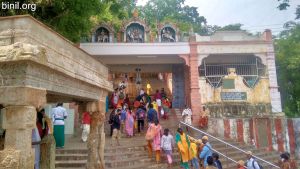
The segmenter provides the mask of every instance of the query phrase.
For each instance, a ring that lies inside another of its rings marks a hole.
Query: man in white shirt
[[[249,152],[246,152],[247,158],[248,159],[246,163],[246,165],[247,169],[260,169],[260,165],[259,167],[257,160],[256,162],[252,156],[252,152],[251,151],[247,151]]]
[[[66,110],[63,106],[63,103],[58,103],[56,107],[52,109],[51,116],[53,121],[54,129],[54,133],[53,133],[56,143],[56,147],[59,148],[63,148],[64,146],[65,139],[64,132],[64,126],[65,122],[64,121],[67,117],[68,115]]]
[[[186,104],[185,108],[182,113],[183,122],[189,125],[192,125],[192,111]],[[187,132],[188,131],[188,127],[186,127]]]

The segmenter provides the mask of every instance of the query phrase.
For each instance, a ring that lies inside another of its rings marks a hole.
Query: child
[[[199,140],[196,140],[197,146],[198,144],[198,150],[197,148],[198,152],[197,157],[200,157],[200,153],[202,152],[204,145],[205,144],[203,144],[201,139],[197,139]],[[199,159],[200,161],[199,160],[200,166],[199,164],[200,168],[200,169],[204,169],[204,163],[203,159]]]
[[[213,154],[212,152],[212,156],[214,160],[214,164],[217,169],[222,169],[222,167],[221,163],[219,159],[219,155],[218,154],[214,152]]]
[[[168,167],[171,167],[172,161],[172,150],[174,146],[175,143],[173,137],[169,132],[169,129],[165,128],[167,129],[164,129],[164,134],[161,139],[161,146],[167,157],[168,163]]]
[[[245,169],[245,168],[244,165],[245,167],[245,162],[243,160],[239,160],[237,165],[237,169]]]
[[[192,164],[194,169],[198,169],[200,168],[199,166],[198,157],[197,159],[198,151],[198,147],[196,143],[197,143],[195,139],[193,139],[193,141],[192,139],[190,143],[190,147],[192,154]]]

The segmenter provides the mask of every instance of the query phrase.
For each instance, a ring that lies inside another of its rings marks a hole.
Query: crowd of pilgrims
[[[117,88],[111,96],[110,101],[110,105],[113,110],[111,111],[108,122],[111,126],[110,135],[112,138],[111,146],[121,145],[119,141],[122,134],[128,137],[132,137],[136,134],[141,135],[141,133],[145,134],[146,145],[149,157],[155,156],[156,163],[160,163],[163,153],[166,158],[168,168],[172,168],[173,158],[172,156],[175,146],[180,156],[180,167],[186,169],[222,169],[222,165],[219,159],[219,154],[213,151],[212,147],[209,142],[209,138],[205,135],[200,139],[196,139],[185,133],[182,128],[178,128],[174,137],[168,128],[163,129],[159,122],[162,119],[167,119],[172,105],[163,88],[159,91],[158,89],[153,95],[149,95],[149,91],[145,92],[141,89],[138,96],[131,102],[128,96],[124,91],[124,88]],[[252,155],[252,151],[248,151],[246,154],[247,161],[239,160],[234,168],[241,169],[262,169],[262,167]],[[291,163],[289,153],[282,153],[278,165],[284,169],[296,169],[297,167]],[[191,125],[191,119],[192,113],[191,109],[186,106],[182,113],[182,117],[184,122]],[[189,132],[187,128],[185,132]]]
[[[163,87],[160,91],[157,89],[156,93],[151,96],[142,89],[140,91],[138,95],[133,102],[125,92],[124,88],[117,88],[111,96],[110,101],[110,106],[113,110],[110,114],[109,120],[109,124],[111,124],[111,130],[110,135],[113,136],[113,130],[117,127],[114,123],[115,117],[119,117],[120,123],[120,131],[130,137],[134,136],[134,128],[139,133],[145,129],[145,121],[151,124],[155,120],[159,120],[160,118],[167,119],[171,107],[171,103],[165,92]]]
[[[181,128],[178,129],[174,138],[168,128],[163,129],[159,122],[162,119],[167,119],[172,105],[163,88],[159,91],[158,89],[153,95],[149,95],[149,91],[145,92],[142,88],[137,96],[132,102],[122,88],[117,88],[111,96],[110,101],[110,105],[113,110],[111,111],[108,122],[111,126],[110,135],[112,138],[111,146],[120,146],[120,141],[121,135],[125,135],[127,137],[133,137],[135,133],[139,135],[145,134],[145,139],[147,143],[148,154],[150,158],[155,157],[157,163],[161,162],[162,151],[164,153],[169,167],[172,167],[173,160],[172,155],[175,146],[175,144],[179,151],[181,159],[181,166],[186,169],[191,167],[197,169],[203,168],[207,169],[214,167],[222,168],[220,161],[218,159],[218,154],[212,152],[207,136],[203,136],[203,138],[198,140],[185,134]],[[184,119],[189,119],[192,114],[191,110],[187,106],[182,113]],[[202,159],[199,162],[198,156]]]

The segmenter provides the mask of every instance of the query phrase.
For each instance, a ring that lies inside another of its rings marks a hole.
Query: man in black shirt
[[[121,123],[120,118],[121,110],[119,109],[117,109],[115,115],[113,117],[112,121],[112,125],[113,133],[112,138],[113,142],[112,140],[111,144],[113,146],[114,139],[115,140],[117,141],[117,145],[120,146],[119,139],[120,141],[121,134],[120,129]]]

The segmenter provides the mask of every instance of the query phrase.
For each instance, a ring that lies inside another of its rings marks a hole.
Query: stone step
[[[166,168],[167,166],[166,160],[161,160],[163,161],[159,164],[155,164],[155,159],[153,158],[151,159],[147,157],[146,157],[142,159],[137,158],[133,158],[130,160],[120,160],[116,162],[117,161],[110,161],[106,160],[105,165],[106,168],[111,169],[133,169],[144,168],[148,169],[153,168]],[[55,166],[57,167],[55,168],[83,168],[86,166],[87,160],[70,160],[68,161],[64,161],[56,162]],[[180,162],[180,161],[175,159],[173,163],[173,166],[178,166]]]
[[[162,152],[162,163],[157,165],[154,158],[155,154],[154,152],[152,158],[148,158],[148,155],[145,138],[145,133],[140,134],[142,135],[137,135],[132,138],[126,138],[122,137],[120,141],[122,146],[118,146],[112,147],[109,144],[112,138],[107,137],[104,157],[105,159],[105,168],[110,169],[158,169],[167,169],[166,156]],[[56,166],[62,168],[75,169],[74,167],[78,167],[76,169],[81,169],[85,168],[86,163],[87,159],[87,150],[58,150],[57,153],[57,161]],[[233,140],[224,140],[227,142],[246,151],[251,150],[255,155],[259,157],[263,157],[263,159],[272,163],[278,159],[278,153],[274,152],[268,152],[263,149],[254,149],[253,146],[241,144]],[[245,161],[246,155],[238,150],[228,147],[227,147],[222,143],[216,140],[210,139],[212,147],[224,154],[226,153],[231,158],[237,161],[241,159]],[[181,111],[177,111],[176,115],[172,110],[168,121],[162,120],[160,122],[163,128],[169,128],[174,136],[178,127],[178,120],[181,119]],[[231,169],[236,168],[236,163],[227,160],[220,155],[220,159],[223,165],[223,169]],[[179,169],[180,159],[179,153],[178,153],[176,148],[173,152],[173,159],[174,161],[173,168]],[[196,132],[191,132],[196,134],[196,138],[201,138],[201,135]],[[268,165],[264,163],[260,163],[264,166]]]
[[[56,155],[63,154],[87,154],[88,152],[88,150],[86,149],[57,149],[56,151]]]
[[[57,169],[58,167],[65,168],[84,168],[86,166],[87,160],[70,160],[68,161],[56,161],[55,166]]]
[[[110,168],[111,167],[106,167],[106,169],[166,169],[167,167],[167,163],[163,161],[159,164],[156,164],[154,160],[150,161],[152,162],[147,162],[134,165],[127,167],[123,167],[125,166]],[[179,162],[177,161],[175,161],[172,166],[173,169],[180,169],[179,164]]]
[[[114,154],[116,153],[110,154],[105,154],[104,157],[105,160],[111,160],[109,161],[120,160],[126,160],[134,157],[138,157],[143,158],[149,156],[144,152],[133,153],[129,152],[124,152],[126,153],[118,154]],[[60,155],[56,155],[56,161],[61,161],[78,160],[87,160],[88,156],[87,154],[58,154]]]

